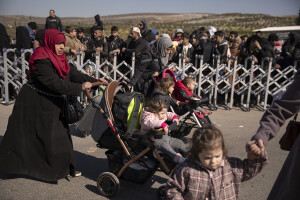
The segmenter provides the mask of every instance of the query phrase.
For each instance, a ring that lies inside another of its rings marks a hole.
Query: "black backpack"
[[[142,110],[143,106],[144,97],[142,94],[135,92],[124,92],[126,93],[115,94],[112,108],[112,112],[114,116],[114,121],[119,130],[123,132],[123,136],[128,139],[132,134],[135,129],[139,129],[140,127],[140,123],[139,123]]]

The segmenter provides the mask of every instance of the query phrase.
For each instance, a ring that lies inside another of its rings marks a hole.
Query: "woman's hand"
[[[98,81],[99,82],[101,82],[101,84],[106,85],[108,85],[108,81],[103,78],[99,78]]]
[[[87,89],[90,89],[92,87],[92,83],[88,82],[84,82],[82,85],[82,89],[83,91]]]

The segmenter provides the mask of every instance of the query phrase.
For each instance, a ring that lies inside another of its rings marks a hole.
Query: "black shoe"
[[[77,177],[81,176],[81,172],[77,171],[73,169],[70,169],[70,173],[69,176],[76,177]]]

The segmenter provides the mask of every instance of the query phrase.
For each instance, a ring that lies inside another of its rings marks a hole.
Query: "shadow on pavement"
[[[39,179],[25,175],[19,174],[6,174],[2,172],[0,172],[0,179],[4,180],[7,179],[15,179],[19,178],[28,179],[41,182],[51,184],[58,184],[58,181],[47,181]]]
[[[76,161],[76,170],[81,172],[83,176],[96,182],[98,177],[102,172],[109,171],[107,161],[107,159],[102,158],[98,158],[93,155],[84,154],[84,153],[74,150]]]
[[[124,200],[129,199],[127,200],[141,199],[146,200],[155,199],[157,189],[155,188],[154,183],[165,184],[167,181],[167,179],[158,175],[154,174],[152,177],[143,184],[139,184],[120,179],[120,191],[116,196],[110,199],[119,200]],[[75,151],[75,154],[77,165],[76,169],[82,172],[82,176],[95,181],[94,185],[89,184],[85,185],[86,189],[87,189],[93,193],[100,195],[97,186],[97,180],[99,175],[104,172],[109,172],[107,161],[107,159],[101,158],[97,158],[94,156],[81,153],[82,152]]]

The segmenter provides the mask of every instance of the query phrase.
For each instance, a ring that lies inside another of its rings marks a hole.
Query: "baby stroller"
[[[208,116],[201,115],[198,113],[193,111],[197,108],[200,103],[202,103],[208,101],[208,97],[203,99],[191,100],[188,103],[181,107],[174,107],[170,106],[171,111],[179,115],[180,126],[176,128],[178,129],[177,130],[172,132],[172,137],[175,137],[180,138],[186,136],[190,133],[191,129],[198,126],[198,127],[202,127],[212,125],[211,121]],[[171,77],[173,80],[175,84],[177,82],[175,75],[171,69],[167,68],[165,68],[156,79],[158,83],[161,79]]]
[[[107,197],[111,197],[117,194],[120,188],[119,178],[138,183],[143,183],[154,174],[157,169],[159,168],[168,175],[174,165],[169,164],[164,157],[159,154],[153,143],[149,138],[149,134],[153,134],[153,136],[157,138],[162,137],[163,133],[163,130],[154,130],[144,135],[134,132],[135,127],[138,122],[137,120],[140,108],[142,108],[143,96],[137,92],[130,93],[126,84],[114,81],[109,84],[104,92],[100,105],[93,101],[91,94],[86,89],[86,94],[93,104],[100,112],[97,112],[93,121],[93,126],[91,135],[96,142],[98,147],[108,149],[105,153],[108,159],[108,163],[110,172],[105,172],[100,174],[97,180],[97,187],[101,195]],[[116,112],[115,108],[123,105],[118,102],[117,96],[122,96],[124,99],[131,95],[132,97],[128,109],[133,111],[126,117],[122,115],[120,109]],[[169,128],[171,131],[174,125],[170,125]],[[125,124],[119,121],[122,118]]]

